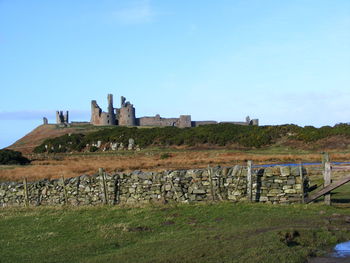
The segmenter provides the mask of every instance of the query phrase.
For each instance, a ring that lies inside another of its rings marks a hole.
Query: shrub
[[[9,165],[18,164],[22,165],[29,164],[30,162],[30,160],[23,156],[21,152],[5,149],[1,150],[0,151],[0,164],[5,165]]]
[[[160,159],[166,159],[172,157],[169,153],[164,153],[160,155]]]
[[[99,148],[95,146],[90,146],[89,151],[90,152],[95,152],[99,150]]]

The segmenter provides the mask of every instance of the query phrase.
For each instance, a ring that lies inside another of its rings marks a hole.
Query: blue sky
[[[114,93],[116,107],[122,94],[136,106],[136,116],[151,116],[158,113],[165,117],[175,117],[181,114],[191,114],[193,120],[243,120],[248,114],[253,118],[259,118],[262,125],[292,123],[300,125],[333,125],[340,122],[350,122],[350,1],[346,0],[241,0],[194,0],[190,1],[144,0],[117,1],[107,0],[51,0],[0,0],[0,148],[7,146],[40,124],[44,115],[53,123],[55,110],[70,110],[72,119],[78,121],[89,120],[90,100],[95,99],[105,109],[107,93]]]

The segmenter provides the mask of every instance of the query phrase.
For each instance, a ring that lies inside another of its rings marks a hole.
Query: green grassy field
[[[350,240],[349,208],[339,207],[328,207],[316,204],[310,205],[285,205],[241,204],[221,203],[190,205],[186,204],[138,207],[131,208],[100,206],[102,207],[58,208],[35,207],[31,208],[8,208],[0,209],[0,262],[304,262],[307,257],[318,255],[328,252],[336,242]]]

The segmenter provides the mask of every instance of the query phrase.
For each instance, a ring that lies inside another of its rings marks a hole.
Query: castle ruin
[[[69,122],[69,114],[67,110],[65,114],[64,115],[63,111],[56,111],[56,123],[58,124],[67,125]]]
[[[97,103],[95,99],[91,101],[91,118],[90,123],[97,126],[107,126],[111,125],[128,126],[172,126],[181,128],[192,127],[196,127],[202,125],[213,124],[217,124],[217,121],[191,121],[191,115],[180,115],[179,118],[164,118],[157,114],[156,116],[148,117],[144,117],[136,118],[135,107],[122,96],[120,108],[113,108],[113,95],[109,93],[107,97],[108,103],[108,111],[104,113]],[[244,122],[221,122],[224,123],[228,123],[242,125],[259,125],[259,119],[254,119],[250,120],[249,115]],[[67,113],[67,123],[68,121],[68,111]]]

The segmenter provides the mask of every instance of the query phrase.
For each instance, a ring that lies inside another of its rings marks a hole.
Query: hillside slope
[[[45,140],[49,138],[53,138],[61,136],[66,134],[83,133],[83,134],[94,131],[100,129],[91,125],[79,125],[68,127],[62,128],[57,125],[53,124],[49,124],[47,125],[41,125],[36,128],[32,131],[23,137],[18,140],[13,144],[5,148],[9,149],[19,151],[25,154],[32,153],[33,149],[41,144]]]
[[[128,145],[129,138],[133,138],[138,145],[143,148],[153,146],[170,147],[168,146],[195,147],[207,146],[211,148],[219,147],[241,149],[247,149],[262,148],[274,146],[279,146],[304,150],[319,150],[323,151],[329,149],[346,150],[350,150],[350,125],[346,124],[338,124],[333,127],[327,126],[317,128],[310,126],[301,127],[294,125],[256,126],[244,126],[229,124],[208,125],[192,128],[188,128],[182,129],[174,127],[156,127],[144,129],[124,127],[102,126],[98,127],[87,124],[77,124],[70,127],[62,127],[53,124],[49,125],[41,125],[25,136],[7,148],[27,154],[34,152],[39,153],[47,152],[46,144],[50,149],[55,149],[55,152],[75,152],[86,151],[85,146],[100,141],[107,147],[112,142],[124,143],[122,145]],[[65,136],[68,134],[74,134],[71,136]]]

